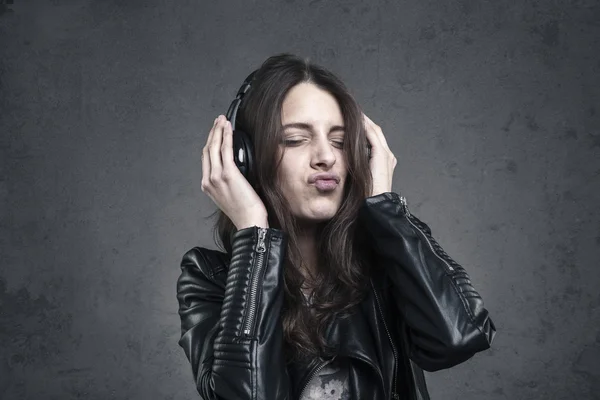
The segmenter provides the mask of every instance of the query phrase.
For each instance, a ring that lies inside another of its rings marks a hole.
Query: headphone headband
[[[232,126],[232,130],[236,130],[236,122],[237,112],[244,96],[250,89],[255,73],[259,70],[255,70],[248,75],[237,92],[236,97],[232,102],[226,114],[226,117],[230,122]]]

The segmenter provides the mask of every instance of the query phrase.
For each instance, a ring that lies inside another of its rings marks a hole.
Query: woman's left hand
[[[392,180],[393,174],[397,161],[394,155],[389,148],[381,128],[377,125],[363,113],[367,139],[371,145],[371,156],[369,163],[373,180],[373,190],[371,196],[374,196],[386,192],[392,191]]]

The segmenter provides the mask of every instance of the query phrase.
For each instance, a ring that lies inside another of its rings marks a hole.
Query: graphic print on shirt
[[[324,367],[311,379],[306,387],[300,400],[351,400],[348,379],[348,366],[344,363],[340,363],[339,360],[335,360]],[[301,290],[304,296],[305,304],[308,306],[312,304],[312,292]]]
[[[348,382],[348,369],[346,365],[342,365],[336,361],[331,363],[326,366],[316,375],[311,379],[300,400],[351,400]]]

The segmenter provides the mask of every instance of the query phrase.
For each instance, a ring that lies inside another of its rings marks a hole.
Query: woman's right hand
[[[201,188],[211,199],[231,220],[238,230],[253,226],[269,227],[267,220],[268,214],[266,208],[254,189],[238,168],[234,161],[232,139],[233,134],[231,124],[223,115],[218,115],[209,134],[207,142],[202,152],[202,177]]]

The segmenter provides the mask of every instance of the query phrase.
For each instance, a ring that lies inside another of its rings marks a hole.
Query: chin
[[[299,218],[307,221],[318,222],[322,222],[327,221],[333,218],[337,212],[337,208],[331,207],[330,209],[324,210],[315,211],[303,213]]]
[[[329,198],[321,197],[323,198],[313,199],[307,204],[302,205],[297,203],[292,205],[293,213],[296,218],[304,222],[313,223],[325,222],[333,218],[339,210],[341,200],[336,198]]]
[[[312,218],[309,219],[313,221],[316,223],[321,222],[325,222],[331,220],[335,215],[335,213],[330,213],[332,214],[315,216]]]

